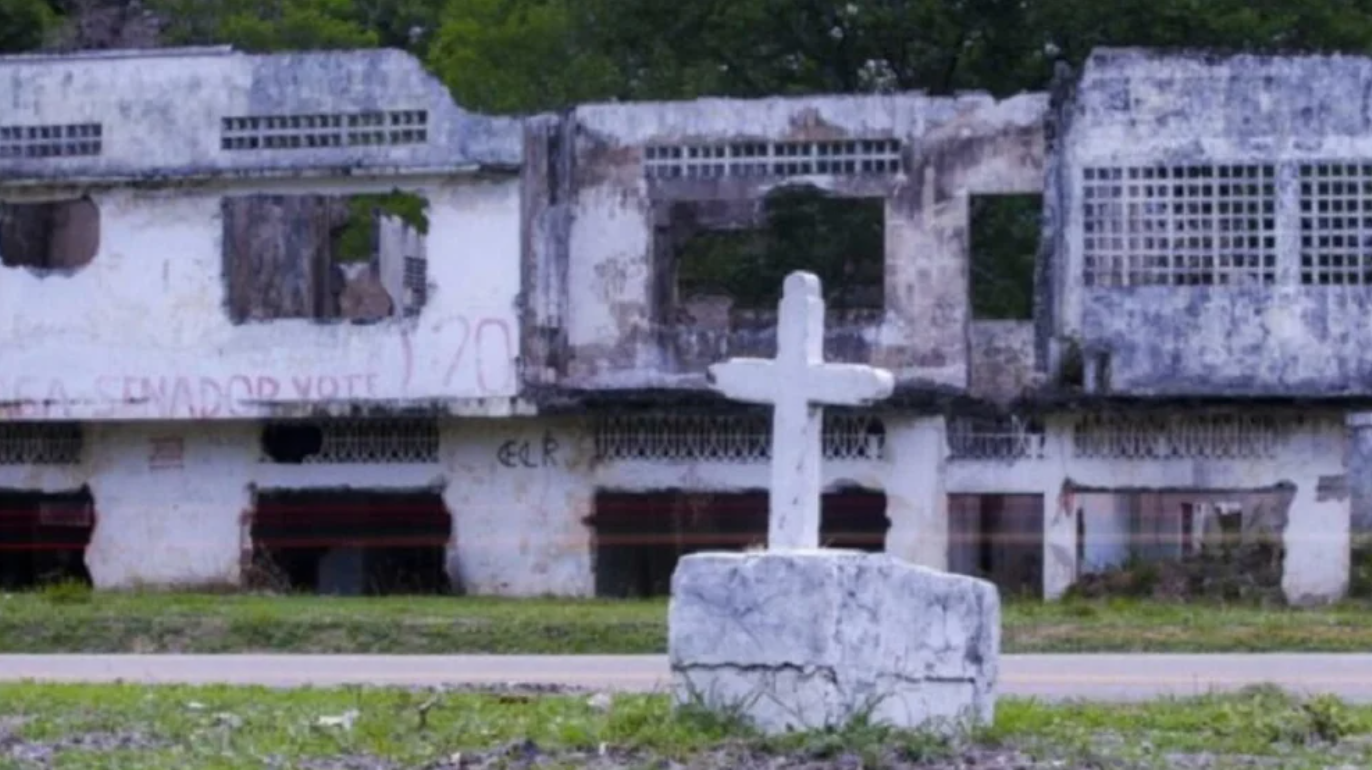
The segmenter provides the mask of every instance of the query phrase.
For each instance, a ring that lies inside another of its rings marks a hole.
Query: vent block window
[[[863,139],[865,140],[749,142],[708,144],[651,145],[644,149],[645,173],[649,179],[705,179],[727,177],[767,177],[809,175],[839,175],[894,174],[902,170],[902,142],[894,139]]]
[[[41,158],[95,156],[101,155],[103,126],[98,123],[12,126],[0,126],[0,158]]]
[[[388,146],[422,144],[428,141],[428,113],[422,109],[383,112],[339,113],[227,117],[222,120],[221,148],[226,151],[278,150],[302,150],[366,146]]]
[[[1083,283],[1093,287],[1252,285],[1274,285],[1276,278],[1276,187],[1274,166],[1268,165],[1185,166],[1086,168],[1083,183]]]

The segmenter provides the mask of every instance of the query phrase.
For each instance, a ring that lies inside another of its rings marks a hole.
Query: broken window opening
[[[272,462],[282,464],[302,464],[308,459],[318,456],[323,448],[323,431],[318,424],[298,422],[270,423],[263,428],[261,439],[263,455]]]
[[[953,494],[948,496],[949,537],[949,568],[951,572],[979,577],[992,582],[1005,594],[1036,598],[1042,593],[1044,497],[1039,494]]]
[[[259,492],[251,522],[252,557],[249,584],[278,591],[354,596],[365,595],[450,593],[451,587],[446,568],[446,554],[452,531],[452,519],[438,491],[382,491],[341,489]]]
[[[99,208],[88,196],[77,199],[32,203],[0,203],[0,263],[7,267],[54,271],[75,270],[90,264],[98,253],[101,233]]]
[[[440,436],[437,420],[430,418],[335,418],[315,421],[275,421],[264,424],[261,435],[262,461],[280,464],[371,464],[376,463],[425,464],[438,462]]]
[[[418,316],[428,299],[426,243],[428,223],[426,198],[394,189],[391,193],[345,196],[307,195],[259,195],[225,198],[222,203],[224,272],[228,286],[228,310],[234,323],[293,318],[374,323],[393,317]]]
[[[680,558],[701,551],[739,551],[766,546],[768,526],[768,494],[764,491],[715,493],[670,490],[644,493],[598,492],[593,515],[586,520],[593,529],[593,552],[597,596],[619,598],[665,596],[670,592],[670,580]],[[887,527],[885,494],[854,488],[824,494],[821,499],[821,542],[831,547],[883,552]]]
[[[1080,513],[1078,579],[1074,592],[1085,596],[1120,595],[1229,599],[1265,594],[1280,595],[1283,549],[1282,538],[1293,491],[1279,486],[1273,489],[1230,492],[1198,490],[1103,492],[1078,493],[1074,498]]]
[[[1042,196],[1027,194],[1023,195],[973,195],[969,203],[969,289],[973,320],[1033,320],[1035,267],[1039,253],[1042,234]]]
[[[95,525],[94,499],[88,487],[73,492],[52,493],[0,490],[0,591],[26,590],[50,584],[71,581],[87,585],[93,583],[84,559]]]
[[[883,198],[840,198],[808,184],[778,188],[761,201],[735,203],[678,203],[671,205],[667,223],[659,230],[658,247],[664,282],[660,303],[665,323],[686,322],[709,326],[729,323],[735,312],[775,314],[785,276],[797,270],[811,271],[821,279],[828,311],[840,314],[862,312],[878,313],[884,309],[885,211]]]

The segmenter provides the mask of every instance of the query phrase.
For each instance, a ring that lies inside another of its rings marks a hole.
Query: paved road
[[[33,680],[64,682],[212,683],[278,686],[399,685],[403,686],[521,684],[552,684],[610,690],[650,691],[664,687],[669,676],[666,656],[459,656],[133,655],[0,655],[0,681]],[[1117,701],[1235,689],[1251,684],[1272,683],[1297,692],[1335,694],[1352,701],[1372,703],[1372,655],[1269,654],[1265,655],[1012,655],[1001,658],[1001,693],[1055,700],[1070,698]]]

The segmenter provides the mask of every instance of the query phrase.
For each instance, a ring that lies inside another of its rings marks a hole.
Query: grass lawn
[[[689,710],[673,711],[664,695],[607,696],[417,691],[386,689],[288,690],[218,687],[0,684],[0,768],[241,768],[254,767],[347,768],[596,767],[605,769],[679,766],[726,769],[843,767],[1050,768],[1149,767],[1183,768],[1257,766],[1300,768],[1368,765],[1372,760],[1372,710],[1326,699],[1301,702],[1273,690],[1122,706],[1037,704],[1029,701],[1002,700],[995,725],[953,742],[865,727],[763,740],[727,719]]]
[[[44,592],[0,595],[0,652],[249,652],[254,651],[364,653],[659,653],[665,651],[666,601],[521,600],[468,598],[391,598],[369,599],[161,593],[93,593],[64,588]],[[1080,652],[1362,651],[1372,648],[1372,607],[1352,604],[1314,610],[1119,601],[1046,603],[1010,601],[1004,609],[1003,652]]]

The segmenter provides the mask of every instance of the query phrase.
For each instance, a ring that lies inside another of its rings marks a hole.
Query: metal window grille
[[[427,301],[428,280],[427,275],[427,260],[419,257],[404,257],[402,285],[405,293],[404,313],[406,317],[418,316]]]
[[[1046,434],[1042,424],[1011,415],[992,417],[961,416],[950,420],[947,436],[947,442],[951,460],[1002,460],[1043,459],[1045,450]]]
[[[320,451],[303,459],[304,464],[387,464],[434,463],[439,461],[439,429],[435,419],[347,419],[322,420],[310,423],[321,432]],[[264,454],[262,462],[273,462]]]
[[[83,432],[80,423],[13,423],[0,425],[0,465],[75,465],[80,463],[83,449]]]
[[[1372,164],[1323,163],[1303,165],[1299,167],[1301,219],[1301,283],[1308,285],[1372,285]]]
[[[1189,166],[1086,168],[1083,183],[1083,281],[1086,286],[1111,287],[1162,285],[1169,286],[1246,284],[1273,285],[1276,279],[1275,174],[1273,165],[1193,165]]]
[[[42,158],[88,156],[100,155],[102,151],[102,124],[98,123],[83,124],[14,126],[0,126],[0,158]]]
[[[1271,458],[1276,455],[1282,422],[1273,416],[1220,415],[1163,416],[1139,415],[1093,415],[1083,418],[1075,427],[1073,439],[1075,457],[1082,458],[1159,460],[1164,459],[1244,459]]]
[[[421,144],[428,141],[427,111],[420,110],[380,112],[227,117],[222,120],[221,147],[227,151],[267,150],[283,150]]]
[[[652,145],[645,147],[645,173],[649,178],[680,179],[735,177],[766,177],[808,175],[861,175],[898,173],[902,168],[902,143],[894,138],[869,140],[757,142],[673,145]]]
[[[596,458],[600,461],[636,461],[753,463],[769,461],[771,455],[771,421],[769,415],[759,412],[731,414],[688,414],[651,412],[600,417],[594,428]],[[834,412],[825,414],[822,443],[825,460],[876,460],[884,458],[886,445],[885,426],[879,418],[859,413]]]

